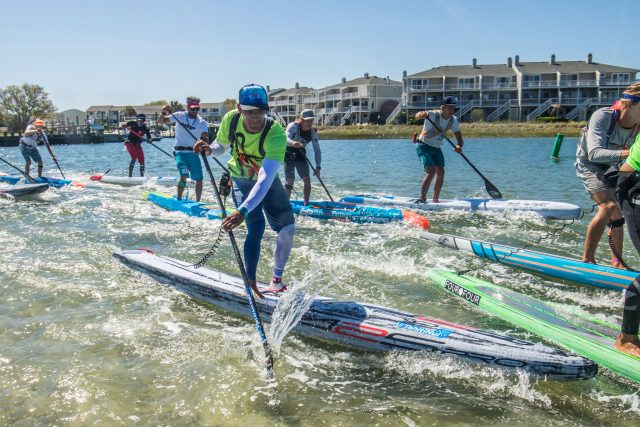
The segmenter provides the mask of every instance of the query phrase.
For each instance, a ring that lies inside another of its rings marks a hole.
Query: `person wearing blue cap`
[[[228,165],[233,183],[233,198],[238,208],[222,222],[225,230],[232,230],[243,222],[247,223],[247,234],[244,244],[244,263],[248,279],[255,285],[261,244],[266,225],[265,216],[271,228],[277,233],[272,279],[269,288],[261,290],[274,293],[285,291],[286,287],[281,280],[294,242],[295,224],[293,213],[288,197],[277,173],[280,166],[284,161],[287,139],[283,127],[265,114],[269,111],[267,93],[263,86],[252,84],[240,88],[237,108],[225,114],[222,120],[214,142],[210,146],[203,141],[198,142],[193,150],[197,152],[203,150],[208,155],[218,156],[225,151],[224,145],[231,145],[231,156]]]
[[[441,107],[439,111],[422,111],[417,113],[415,119],[424,119],[423,129],[419,137],[416,141],[418,144],[416,148],[418,156],[423,166],[425,173],[421,187],[420,201],[426,204],[427,194],[434,176],[435,178],[433,197],[433,203],[438,203],[440,194],[444,181],[444,173],[445,162],[441,147],[443,144],[443,137],[449,130],[453,131],[457,141],[455,152],[460,153],[464,144],[461,132],[458,118],[454,116],[457,104],[457,98],[452,96],[448,96],[443,99]]]

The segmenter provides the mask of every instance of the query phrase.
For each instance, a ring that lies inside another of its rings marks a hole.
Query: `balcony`
[[[637,82],[638,81],[633,81],[630,79],[600,79],[600,85],[603,86],[625,86],[625,87]]]
[[[490,83],[482,83],[482,89],[508,89],[515,90],[517,87],[516,82],[492,82]]]
[[[560,84],[558,84],[562,87],[596,87],[597,85],[597,81],[595,80],[560,80]]]
[[[416,91],[442,91],[443,89],[443,84],[425,84],[421,85],[411,85],[408,90],[411,92]]]

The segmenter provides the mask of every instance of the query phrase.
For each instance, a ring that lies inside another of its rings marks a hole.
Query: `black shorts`
[[[285,180],[295,180],[295,171],[297,170],[298,174],[301,178],[305,178],[310,176],[309,166],[305,159],[300,156],[296,156],[295,160],[289,160],[285,158]]]

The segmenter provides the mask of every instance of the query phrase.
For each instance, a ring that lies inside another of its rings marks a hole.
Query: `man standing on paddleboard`
[[[160,125],[170,122],[176,123],[175,138],[174,155],[180,176],[180,180],[177,187],[177,199],[181,200],[188,177],[195,181],[196,201],[200,202],[203,186],[203,174],[201,162],[198,154],[193,151],[194,144],[199,141],[207,143],[209,139],[207,122],[198,113],[200,109],[200,99],[195,97],[187,97],[187,111],[182,111],[171,113],[171,109],[169,105],[164,106],[157,122]]]
[[[285,189],[289,197],[290,197],[295,179],[295,171],[303,180],[303,190],[304,204],[308,205],[311,191],[311,181],[309,171],[309,163],[306,150],[307,145],[311,143],[314,152],[315,162],[315,169],[312,171],[315,176],[320,177],[321,163],[321,153],[316,129],[314,129],[313,124],[315,117],[313,109],[306,109],[301,111],[300,116],[294,121],[289,124],[286,129],[287,139],[287,145],[285,157]]]
[[[263,86],[250,84],[240,88],[237,109],[230,111],[223,117],[214,142],[209,147],[203,140],[197,143],[194,151],[204,150],[205,154],[217,157],[225,151],[224,145],[231,145],[231,156],[228,165],[233,183],[233,197],[238,209],[226,218],[223,222],[224,229],[231,230],[246,221],[247,227],[247,235],[244,244],[244,263],[248,279],[255,284],[261,244],[266,225],[265,217],[277,235],[274,257],[273,275],[267,292],[281,292],[286,290],[286,286],[281,281],[293,244],[295,232],[295,222],[291,206],[284,188],[277,174],[279,167],[284,161],[287,139],[285,132],[281,125],[265,115],[269,111],[267,93]]]
[[[42,119],[37,119],[30,125],[28,125],[23,135],[20,139],[19,148],[25,160],[25,171],[27,175],[29,175],[31,163],[31,160],[37,162],[38,168],[38,177],[42,177],[43,167],[43,161],[37,148],[37,144],[40,140],[44,142],[54,162],[57,160],[48,142],[47,136],[44,132],[44,127],[45,123]]]
[[[461,132],[458,118],[454,116],[457,104],[457,98],[452,96],[448,96],[443,99],[440,111],[424,111],[418,112],[415,116],[416,119],[424,119],[423,129],[416,142],[418,143],[416,150],[425,171],[425,176],[422,181],[421,190],[420,201],[425,203],[430,185],[435,175],[434,191],[433,194],[433,203],[438,203],[441,190],[443,185],[445,170],[444,172],[445,162],[442,149],[444,135],[450,130],[454,132],[457,142],[455,149],[456,153],[461,153],[464,143]]]
[[[614,198],[613,193],[607,186],[604,175],[610,166],[618,164],[629,156],[629,147],[638,132],[640,118],[634,113],[633,102],[627,97],[640,96],[640,84],[634,84],[625,90],[621,99],[611,107],[600,108],[593,113],[587,125],[583,130],[577,147],[575,167],[576,174],[593,200],[598,206],[598,211],[588,225],[582,261],[596,264],[595,258],[596,248],[608,224],[611,238],[611,265],[616,268],[623,268],[617,255],[622,253],[624,220]]]
[[[151,143],[151,136],[150,131],[146,124],[146,116],[143,114],[138,114],[136,120],[127,122],[124,126],[130,132],[124,144],[130,156],[131,160],[129,166],[129,176],[131,178],[136,161],[138,161],[140,168],[140,176],[144,176],[145,168],[144,152],[142,148],[142,137],[146,135],[148,143]]]

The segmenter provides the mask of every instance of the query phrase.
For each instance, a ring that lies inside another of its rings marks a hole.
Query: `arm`
[[[317,135],[316,129],[312,130],[312,145],[314,153],[316,170],[321,168],[321,151]]]
[[[604,148],[607,141],[607,134],[611,120],[610,116],[602,113],[594,113],[589,123],[586,139],[587,139],[587,146],[588,160],[594,163],[602,163],[607,164],[614,163],[628,156],[629,151]]]
[[[256,183],[246,199],[239,208],[223,221],[223,226],[226,230],[230,230],[241,224],[245,219],[249,212],[256,208],[264,198],[271,186],[279,168],[280,162],[270,159],[264,159],[261,167],[258,173],[258,178]]]
[[[287,147],[298,148],[302,146],[299,141],[300,135],[299,136],[300,128],[295,122],[291,122],[293,123],[289,124],[286,130],[287,143]]]
[[[28,137],[35,135],[38,131],[38,130],[35,126],[29,125],[26,129],[23,135],[24,136],[30,136]]]
[[[171,112],[169,105],[165,105],[162,110],[161,113],[157,119],[157,124],[159,125],[166,124],[170,122],[169,115],[170,117],[170,110]]]

